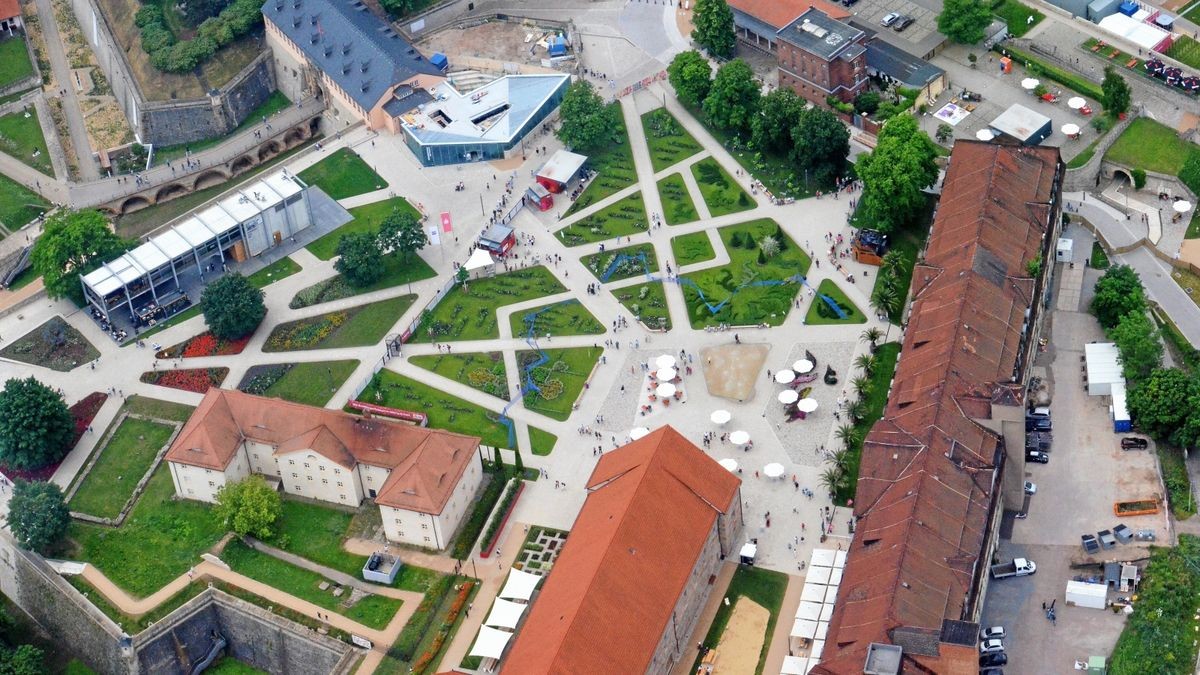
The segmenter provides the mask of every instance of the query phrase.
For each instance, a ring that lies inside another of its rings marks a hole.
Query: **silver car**
[[[892,25],[895,21],[901,17],[901,14],[897,12],[892,12],[882,17],[880,24],[884,27],[888,27]]]
[[[989,639],[981,642],[979,646],[980,654],[988,654],[1002,652],[1005,650],[1002,641],[999,639]]]

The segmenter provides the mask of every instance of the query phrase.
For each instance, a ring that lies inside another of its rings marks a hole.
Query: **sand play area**
[[[717,675],[751,675],[755,673],[763,646],[770,612],[765,608],[744,596],[739,598],[716,648],[717,657],[713,673]]]
[[[768,344],[738,344],[737,343],[702,349],[700,353],[702,360],[702,369],[707,389],[711,395],[743,402],[752,398],[757,380],[761,373],[770,348]]]

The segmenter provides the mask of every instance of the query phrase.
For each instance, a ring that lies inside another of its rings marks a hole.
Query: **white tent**
[[[1088,395],[1111,395],[1113,383],[1124,384],[1123,370],[1119,360],[1119,353],[1114,343],[1089,343],[1085,345],[1085,353]]]
[[[838,567],[836,568],[832,568],[830,573],[828,585],[835,586],[840,585],[844,568]]]
[[[513,633],[503,631],[486,626],[481,626],[479,634],[469,654],[485,658],[498,659],[502,656],[508,642],[513,637]]]
[[[837,550],[835,554],[833,567],[838,568],[844,568],[846,559],[846,552],[842,550]]]
[[[521,570],[512,569],[505,584],[498,597],[513,600],[529,600],[541,579],[540,576],[528,573]]]
[[[1125,15],[1118,12],[1103,18],[1099,22],[1099,27],[1103,30],[1122,38],[1146,50],[1151,50],[1170,37],[1170,33],[1143,21]]]
[[[807,675],[810,668],[808,657],[786,656],[779,675]]]
[[[822,608],[821,603],[806,601],[802,601],[799,605],[796,613],[795,618],[800,619],[819,620]]]
[[[829,623],[825,621],[819,621],[817,625],[815,639],[820,640],[825,640],[828,630]]]
[[[802,589],[801,600],[819,603],[825,602],[826,586],[823,585],[806,582]]]
[[[807,639],[813,639],[818,629],[818,622],[805,619],[795,619],[790,635],[792,637]]]
[[[807,572],[806,577],[806,583],[827,584],[829,579],[832,568],[826,567],[810,567]]]
[[[809,655],[810,660],[815,660],[819,661],[819,658],[823,652],[824,640],[815,640],[810,650]]]
[[[833,599],[827,598],[827,602],[820,606],[820,612],[818,616],[818,620],[824,622],[830,621],[832,616],[835,605],[834,606]]]
[[[484,626],[515,629],[528,605],[498,598],[497,597],[487,618],[484,622]]]
[[[489,252],[482,248],[476,248],[475,250],[463,266],[468,271],[473,271],[482,268],[494,265],[495,262]]]
[[[833,567],[835,559],[835,551],[831,549],[816,548],[812,552],[809,563],[809,567]]]

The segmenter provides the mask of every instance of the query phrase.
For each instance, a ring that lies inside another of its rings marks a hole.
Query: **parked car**
[[[1007,664],[1007,656],[1005,652],[996,652],[982,655],[979,660],[980,667],[995,667],[1002,666]]]
[[[1047,406],[1040,406],[1030,409],[1027,413],[1027,418],[1050,418],[1050,408]]]
[[[1133,533],[1128,527],[1123,524],[1119,524],[1113,528],[1113,534],[1116,538],[1116,539],[1122,543],[1129,543],[1133,538]]]
[[[1049,460],[1049,456],[1045,451],[1031,450],[1026,451],[1026,461],[1029,462],[1048,464]]]
[[[980,642],[979,649],[981,654],[988,654],[1002,652],[1005,650],[1001,639],[988,639]]]
[[[1035,562],[1022,558],[1016,558],[1009,562],[996,564],[991,566],[991,574],[993,578],[998,579],[1013,577],[1033,575],[1036,571],[1037,567]]]
[[[977,102],[983,100],[982,95],[976,92],[971,91],[967,90],[963,90],[960,95],[961,99],[968,102],[973,101]]]
[[[1097,554],[1100,550],[1100,546],[1095,536],[1089,533],[1082,535],[1081,540],[1086,553],[1090,555]]]
[[[1037,491],[1037,484],[1030,481],[1025,481],[1024,486],[1024,491],[1026,495],[1035,495]]]
[[[1032,417],[1026,417],[1026,432],[1048,432],[1052,430],[1052,423],[1050,418]]]
[[[1122,449],[1127,450],[1135,449],[1139,450],[1148,448],[1148,442],[1146,439],[1137,437],[1126,437],[1121,439],[1121,445]]]
[[[908,27],[915,22],[915,19],[906,15],[904,15],[898,18],[892,27],[895,32],[903,32]]]
[[[899,19],[902,15],[897,12],[891,12],[886,15],[882,18],[880,22],[881,26],[885,27],[889,27]]]
[[[857,3],[859,1],[857,0],[841,0],[842,4],[847,7],[849,7]]]
[[[1005,629],[1001,626],[984,627],[980,631],[980,640],[1000,639],[1001,640],[1006,637]]]
[[[1117,543],[1117,541],[1112,532],[1106,529],[1098,532],[1098,537],[1102,547],[1105,549],[1111,549],[1115,547]]]
[[[1026,449],[1042,450],[1047,451],[1051,449],[1052,439],[1052,433],[1047,431],[1034,431],[1027,433],[1025,443]]]

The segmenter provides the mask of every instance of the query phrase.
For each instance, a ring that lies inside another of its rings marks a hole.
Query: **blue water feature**
[[[499,421],[506,426],[510,448],[516,449],[515,428],[513,422],[508,415],[510,408],[523,398],[526,391],[541,392],[532,376],[533,370],[549,361],[549,357],[544,350],[539,347],[535,330],[536,320],[542,313],[566,304],[579,303],[579,299],[569,299],[552,304],[525,316],[523,320],[526,325],[524,338],[527,345],[538,353],[538,357],[523,369],[521,387],[517,395],[503,407]]]

